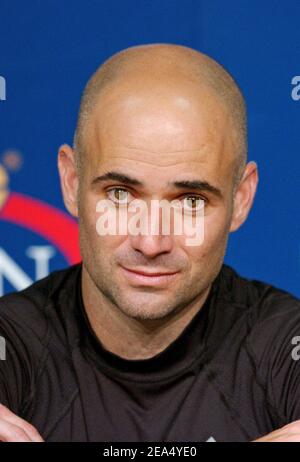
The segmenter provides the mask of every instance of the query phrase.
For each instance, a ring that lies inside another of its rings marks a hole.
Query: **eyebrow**
[[[105,181],[110,180],[117,181],[128,184],[133,185],[143,186],[142,182],[126,174],[123,174],[115,171],[111,171],[99,176],[92,180],[92,184],[98,184]]]
[[[220,189],[212,185],[206,181],[198,180],[181,180],[183,181],[168,182],[169,186],[184,190],[189,189],[201,191],[207,191],[222,199],[223,195]],[[100,176],[99,176],[92,180],[92,185],[98,184],[109,180],[118,181],[125,184],[136,186],[145,186],[143,182],[126,174],[121,173],[116,171],[110,171]]]
[[[184,180],[182,181],[178,181],[171,183],[174,186],[179,189],[189,189],[209,192],[220,198],[224,197],[220,189],[216,187],[205,181],[199,180]]]

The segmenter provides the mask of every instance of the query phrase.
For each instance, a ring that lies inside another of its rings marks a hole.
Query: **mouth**
[[[174,279],[175,279],[179,272],[148,272],[141,270],[137,270],[129,269],[124,267],[120,267],[124,270],[125,275],[130,282],[138,284],[138,285],[153,286],[165,285],[169,283]]]

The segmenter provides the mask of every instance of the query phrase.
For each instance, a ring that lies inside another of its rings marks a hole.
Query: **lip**
[[[137,283],[141,285],[163,285],[167,283],[170,283],[172,279],[174,279],[179,272],[149,272],[133,270],[123,267],[122,267],[128,279],[133,282]]]

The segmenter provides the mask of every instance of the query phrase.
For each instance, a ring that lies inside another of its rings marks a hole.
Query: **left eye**
[[[202,209],[203,205],[205,201],[202,197],[196,196],[188,196],[184,198],[183,199],[183,207],[188,210],[191,211],[196,211]]]
[[[107,192],[108,196],[112,201],[117,203],[120,204],[127,204],[129,201],[129,192],[126,190],[122,188],[116,188],[112,189]]]

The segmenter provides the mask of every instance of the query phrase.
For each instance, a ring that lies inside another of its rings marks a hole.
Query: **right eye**
[[[129,203],[129,197],[130,193],[126,189],[118,187],[119,188],[113,188],[107,191],[107,194],[109,198],[110,199],[114,202],[120,205],[124,205]]]

